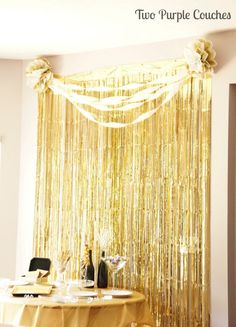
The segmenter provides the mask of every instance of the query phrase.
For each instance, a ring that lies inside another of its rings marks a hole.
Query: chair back
[[[32,258],[30,262],[29,271],[36,271],[38,269],[49,271],[50,269],[51,264],[51,260],[49,258],[45,258],[36,257]]]

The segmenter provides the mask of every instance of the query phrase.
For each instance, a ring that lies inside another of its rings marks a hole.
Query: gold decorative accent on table
[[[83,255],[81,259],[81,276],[80,276],[82,279],[85,278],[86,272],[86,267],[88,266],[89,262],[89,251],[88,244],[85,244],[83,252]]]

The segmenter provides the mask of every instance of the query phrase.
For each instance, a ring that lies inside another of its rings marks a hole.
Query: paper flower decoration
[[[184,56],[186,60],[189,67],[189,70],[192,72],[198,73],[213,72],[214,68],[217,64],[215,60],[216,53],[212,46],[212,45],[211,41],[208,41],[204,39],[200,39],[195,42],[190,44],[185,50],[184,52]]]
[[[26,74],[30,83],[36,91],[40,92],[44,92],[48,89],[49,85],[53,78],[52,68],[49,62],[44,58],[38,58],[29,64],[26,70]]]

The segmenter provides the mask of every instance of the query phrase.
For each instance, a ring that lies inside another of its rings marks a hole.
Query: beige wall
[[[2,139],[2,145],[0,161],[0,247],[0,277],[4,277],[13,278],[15,274],[16,248],[17,214],[18,216],[18,197],[19,175],[20,140],[20,126],[21,104],[22,69],[22,61],[0,60],[0,136]]]
[[[209,37],[214,43],[218,56],[218,60],[219,64],[217,72],[214,76],[213,80],[212,109],[212,145],[211,196],[211,290],[212,312],[212,326],[223,327],[228,325],[228,281],[228,264],[228,171],[228,148],[229,104],[229,87],[231,83],[236,83],[236,31],[228,31],[230,32],[220,33],[209,35]],[[230,327],[235,327],[231,323]],[[231,243],[230,247],[235,246]]]
[[[236,256],[235,258],[236,250],[236,220],[235,222],[236,214],[236,201],[235,203],[236,195],[236,84],[230,84],[229,105],[229,142],[228,165],[229,178],[228,189],[228,266],[229,270],[228,277],[228,283],[229,287],[228,291],[229,305],[229,326],[236,326],[236,312],[235,308],[236,298]]]
[[[27,62],[23,62],[22,89],[22,102],[21,125],[21,133],[20,137],[21,141],[20,162],[19,181],[19,204],[18,217],[17,240],[16,274],[17,277],[23,274],[28,270],[30,259],[32,258],[33,250],[33,228],[35,183],[36,171],[37,120],[37,95],[27,84],[25,72]]]
[[[230,31],[226,33],[211,34],[207,37],[214,42],[217,53],[217,57],[219,64],[217,73],[213,77],[212,131],[212,149],[211,216],[211,327],[228,327],[228,273],[227,230],[228,202],[227,198],[228,186],[228,123],[229,83],[236,83],[236,32]],[[21,149],[20,192],[17,253],[17,274],[23,272],[27,266],[32,252],[32,233],[33,229],[35,168],[36,158],[37,95],[27,86],[24,78],[23,83]],[[50,58],[54,71],[65,75],[111,65],[155,61],[162,59],[181,57],[184,48],[190,40],[184,39],[161,43],[107,50],[75,55],[68,55]]]

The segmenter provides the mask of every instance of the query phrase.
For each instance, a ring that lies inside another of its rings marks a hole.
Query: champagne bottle
[[[106,264],[101,258],[100,264],[99,262],[98,275],[97,284],[98,288],[107,288],[108,282],[108,273]],[[106,257],[105,256],[105,251],[102,251],[102,258]]]
[[[86,272],[85,279],[94,281],[94,268],[92,260],[92,250],[89,250],[89,262],[86,267]],[[90,288],[94,287],[93,285],[92,287],[88,287]]]

